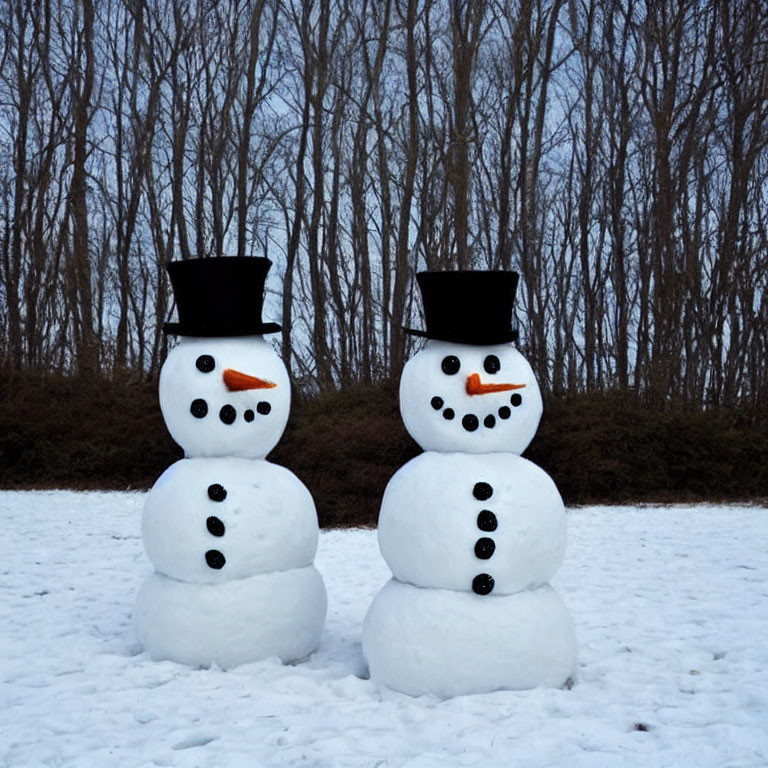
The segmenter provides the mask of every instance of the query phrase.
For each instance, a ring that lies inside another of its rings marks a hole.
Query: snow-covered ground
[[[358,530],[322,533],[317,561],[328,588],[329,616],[321,647],[306,663],[285,667],[273,659],[229,670],[191,670],[170,662],[154,663],[137,647],[130,619],[134,595],[149,569],[140,540],[141,493],[0,492],[0,766],[158,766],[248,768],[263,766],[493,767],[678,766],[741,768],[768,764],[768,509],[742,506],[600,507],[570,510],[567,559],[553,583],[572,610],[580,643],[580,678],[573,689],[500,692],[441,701],[395,694],[366,679],[360,648],[360,626],[369,602],[390,575],[378,553],[375,532]]]

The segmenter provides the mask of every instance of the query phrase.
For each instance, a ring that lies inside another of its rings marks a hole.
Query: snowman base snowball
[[[389,688],[414,696],[430,694],[442,698],[507,689],[518,690],[542,686],[559,687],[567,685],[576,673],[577,647],[573,623],[568,610],[558,594],[549,586],[508,595],[481,596],[468,592],[422,588],[391,579],[374,599],[363,625],[363,653],[375,681]]]
[[[323,580],[314,565],[300,568],[266,573],[216,584],[204,584],[185,582],[154,573],[147,578],[139,591],[134,612],[134,623],[138,639],[154,660],[169,660],[196,667],[208,667],[215,663],[223,669],[271,657],[278,657],[285,663],[298,661],[310,655],[319,643],[326,615],[327,601]]]

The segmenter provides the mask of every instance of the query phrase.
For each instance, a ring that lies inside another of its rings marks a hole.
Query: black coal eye
[[[484,361],[484,368],[487,373],[492,374],[497,373],[500,369],[500,362],[498,357],[494,355],[487,355]]]
[[[215,362],[214,358],[210,355],[202,355],[197,358],[196,362],[196,366],[200,371],[204,373],[208,373],[214,370],[215,366]]]
[[[442,370],[446,375],[455,375],[460,369],[460,362],[459,358],[453,355],[450,355],[443,358],[441,365]]]

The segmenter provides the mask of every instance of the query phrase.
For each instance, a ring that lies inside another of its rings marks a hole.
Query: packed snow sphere
[[[542,412],[541,394],[530,365],[511,343],[484,347],[430,340],[425,348],[408,361],[403,370],[400,385],[400,402],[402,418],[408,432],[427,451],[460,451],[466,453],[487,453],[500,451],[519,454],[525,450],[536,432]]]
[[[492,572],[494,594],[509,594],[546,584],[562,564],[566,535],[563,503],[554,483],[548,475],[533,463],[516,455],[501,453],[481,454],[444,453],[427,451],[406,464],[389,482],[382,503],[378,532],[380,550],[396,579],[422,587],[471,591],[479,573]],[[434,512],[440,510],[439,521]]]
[[[169,467],[155,483],[145,503],[142,525],[143,546],[155,570],[138,593],[134,618],[138,638],[152,657],[198,666],[218,663],[222,668],[275,655],[287,663],[302,659],[318,647],[327,608],[324,581],[313,565],[318,541],[317,515],[311,495],[293,473],[264,459],[283,433],[290,407],[290,383],[283,363],[262,335],[281,330],[279,325],[261,320],[264,285],[270,262],[262,258],[223,258],[174,262],[168,266],[180,321],[166,324],[165,331],[182,337],[169,354],[160,375],[160,403],[165,423],[188,457]]]
[[[511,326],[518,275],[512,272],[446,272],[422,272],[416,277],[422,293],[426,330],[406,330],[428,339],[426,347],[405,364],[400,385],[400,407],[405,427],[426,451],[401,468],[390,481],[383,497],[378,529],[380,551],[394,576],[373,601],[363,625],[363,650],[373,680],[407,694],[445,696],[569,683],[576,670],[576,643],[573,625],[566,607],[547,583],[562,563],[565,546],[565,518],[562,500],[552,480],[539,468],[520,456],[535,435],[542,412],[542,399],[530,365],[513,345],[518,333]]]
[[[207,667],[214,663],[225,669],[264,658],[277,657],[286,663],[298,661],[310,655],[318,645],[326,615],[326,592],[322,578],[314,565],[283,571],[274,571],[242,579],[234,579],[214,585],[180,581],[157,573],[151,574],[140,589],[134,620],[138,639],[155,660],[170,660],[196,667]]]
[[[318,542],[317,516],[311,494],[288,469],[268,462],[226,457],[213,459],[184,459],[170,466],[156,482],[145,504],[142,522],[142,535],[146,553],[156,571],[172,578],[199,583],[217,583],[277,570],[283,571],[310,565],[313,561]]]
[[[379,684],[412,695],[430,694],[441,698],[504,689],[524,689],[542,686],[561,686],[569,682],[575,667],[575,640],[572,620],[561,598],[548,586],[493,598],[481,598],[471,593],[439,589],[422,589],[392,578],[376,596],[363,624],[363,647],[373,675]]]
[[[248,458],[263,458],[273,449],[284,431],[290,408],[290,383],[284,364],[268,342],[259,335],[226,339],[185,337],[171,350],[161,371],[159,388],[161,409],[168,429],[174,439],[184,450],[187,457],[207,457],[238,456]]]

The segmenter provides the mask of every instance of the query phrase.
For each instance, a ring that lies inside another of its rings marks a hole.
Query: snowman
[[[271,262],[265,258],[224,258],[174,262],[168,265],[180,322],[165,324],[164,331],[181,336],[161,369],[159,387],[160,405],[166,425],[186,456],[163,472],[148,495],[142,518],[143,545],[154,569],[139,591],[134,616],[137,637],[154,659],[168,659],[194,666],[217,664],[223,668],[276,655],[285,663],[306,657],[317,647],[326,616],[326,594],[323,580],[313,564],[318,541],[317,513],[309,491],[289,470],[264,460],[284,431],[290,407],[290,385],[286,367],[262,335],[279,331],[280,325],[261,321],[264,284]]]
[[[389,482],[383,498],[378,525],[379,547],[394,576],[376,596],[364,620],[362,645],[372,678],[385,686],[412,695],[431,694],[442,697],[498,690],[565,685],[576,672],[576,645],[573,625],[567,608],[548,582],[562,563],[565,545],[564,505],[554,483],[542,469],[520,456],[536,433],[542,410],[541,395],[530,366],[513,344],[518,334],[510,328],[518,276],[515,272],[422,272],[416,277],[423,297],[426,331],[405,329],[428,340],[426,347],[405,364],[400,383],[400,409],[406,429],[426,451],[402,467]]]

